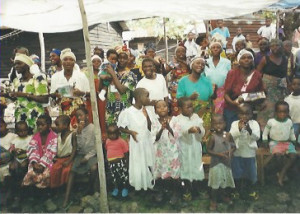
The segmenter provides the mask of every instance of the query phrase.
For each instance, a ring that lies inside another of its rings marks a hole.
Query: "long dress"
[[[154,162],[155,164],[154,148],[153,144],[155,140],[155,136],[156,130],[151,129],[151,133],[147,127],[147,120],[143,112],[143,108],[139,110],[133,106],[131,106],[120,113],[117,125],[118,127],[127,128],[138,133],[137,138],[137,143],[130,135],[129,144],[129,183],[137,190],[152,188],[154,184],[153,183],[154,177],[153,172]],[[152,112],[146,109],[147,112],[151,121],[155,118]]]
[[[54,158],[57,152],[57,135],[51,129],[47,137],[46,144],[42,145],[41,137],[39,132],[35,134],[30,142],[27,150],[27,154],[29,161],[28,171],[23,180],[22,185],[26,186],[30,185],[34,185],[39,188],[44,188],[49,187],[50,183],[50,171],[52,167]],[[36,173],[33,169],[33,165],[34,161],[44,167],[44,171],[41,173]]]
[[[181,137],[178,138],[178,142],[180,149],[180,159],[181,163],[180,178],[182,179],[186,179],[190,181],[204,180],[204,172],[202,158],[202,147],[201,142],[203,137],[205,133],[205,130],[203,126],[203,121],[197,114],[193,114],[190,118],[181,114],[176,117],[174,122],[180,124],[181,128],[180,133]],[[200,127],[202,133],[196,134],[189,134],[187,130],[194,126]]]

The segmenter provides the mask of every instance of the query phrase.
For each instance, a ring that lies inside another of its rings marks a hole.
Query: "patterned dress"
[[[39,188],[44,188],[49,187],[50,183],[50,171],[52,167],[53,163],[53,159],[55,156],[57,152],[57,134],[50,130],[45,144],[43,146],[40,134],[40,133],[35,134],[29,144],[27,151],[27,155],[29,159],[29,162],[28,171],[23,180],[23,181],[22,185],[26,186],[30,185],[34,185]],[[35,162],[38,163],[44,167],[44,171],[41,173],[36,173],[33,169],[33,165],[31,165]]]
[[[174,123],[174,119],[172,118],[169,122],[170,126],[173,131],[174,136],[167,130],[166,129],[163,131],[160,139],[154,143],[155,152],[155,156],[154,177],[156,178],[160,178],[164,179],[171,178],[175,179],[179,178],[180,174],[180,170],[179,149],[178,143],[176,140],[179,136],[179,131],[180,127],[178,123]],[[155,129],[160,130],[161,126],[161,124],[160,123],[157,119],[152,125],[158,127]]]
[[[36,127],[36,121],[38,117],[42,114],[44,114],[44,109],[41,103],[39,103],[35,101],[28,100],[27,98],[23,97],[18,97],[15,103],[16,108],[15,111],[15,116],[16,122],[21,121],[26,121],[29,127],[32,131],[35,131]],[[42,75],[36,75],[38,76],[34,76],[27,82],[21,82],[19,78],[15,78],[12,85],[12,91],[15,92],[19,92],[30,93],[35,96],[46,95],[48,94],[47,83],[46,78]]]
[[[133,72],[129,71],[124,72],[126,73],[121,74],[117,73],[117,76],[121,84],[128,88],[127,89],[125,93],[121,94],[118,91],[112,82],[108,89],[106,107],[106,124],[109,125],[113,123],[116,123],[119,115],[122,110],[130,106],[131,104],[132,97],[132,93],[135,89],[137,82],[136,76]]]

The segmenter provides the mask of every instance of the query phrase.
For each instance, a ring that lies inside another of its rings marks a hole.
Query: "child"
[[[225,121],[222,115],[217,114],[212,117],[212,124],[214,131],[212,135],[208,144],[207,150],[211,157],[210,169],[209,171],[208,186],[212,188],[211,196],[210,209],[211,211],[215,211],[217,207],[217,195],[221,193],[222,198],[226,202],[230,203],[232,202],[228,196],[227,192],[223,191],[228,187],[235,188],[234,180],[231,169],[231,161],[232,153],[235,148],[231,137],[229,133],[225,132]],[[222,187],[222,193],[220,190]]]
[[[27,151],[27,155],[29,162],[28,171],[23,180],[22,186],[23,185],[25,186],[34,185],[39,188],[45,188],[50,186],[50,172],[53,164],[53,160],[56,154],[57,150],[57,134],[52,131],[51,128],[52,121],[50,116],[46,115],[42,115],[38,117],[36,124],[38,131],[32,138],[29,144]]]
[[[109,49],[106,54],[107,60],[108,61],[104,61],[100,68],[99,75],[98,73],[99,78],[103,85],[103,87],[99,94],[99,98],[103,101],[105,100],[105,96],[111,81],[111,77],[107,72],[108,66],[110,66],[115,70],[117,66],[118,55],[116,51],[113,49]]]
[[[289,109],[291,118],[293,122],[294,129],[296,138],[298,138],[298,139],[298,143],[300,139],[298,137],[300,132],[300,77],[294,77],[292,80],[291,89],[292,87],[292,93],[284,99],[289,105]]]
[[[180,132],[180,136],[177,141],[180,148],[180,154],[181,164],[180,177],[183,181],[184,187],[184,192],[185,192],[183,196],[185,201],[190,201],[192,198],[191,192],[192,186],[192,181],[200,181],[204,179],[204,172],[202,160],[202,147],[201,142],[205,132],[203,125],[203,121],[197,114],[193,113],[193,105],[191,100],[187,97],[183,97],[178,100],[178,105],[182,113],[176,117],[176,122],[174,123],[180,124],[181,128]]]
[[[92,192],[93,190],[98,189],[96,181],[97,181],[97,176],[98,170],[97,163],[97,159],[95,147],[95,136],[94,131],[95,127],[94,124],[90,123],[89,122],[87,109],[83,108],[78,108],[76,111],[76,118],[78,122],[78,126],[76,134],[77,136],[77,152],[69,176],[65,198],[63,205],[64,208],[66,208],[68,204],[70,194],[73,184],[75,174],[82,174],[80,175],[86,174],[90,171],[91,172],[90,177],[90,184],[88,192]]]
[[[176,140],[178,137],[179,124],[174,124],[174,119],[168,116],[168,107],[167,103],[163,100],[158,100],[155,105],[155,111],[159,118],[155,121],[155,125],[159,127],[159,131],[156,136],[156,139],[154,144],[155,150],[155,159],[154,176],[156,179],[160,178],[164,180],[168,180],[171,186],[172,197],[171,198],[170,203],[174,205],[176,204],[178,200],[177,191],[179,186],[178,183],[180,172],[179,147]],[[156,198],[162,199],[162,193]]]
[[[269,119],[263,133],[263,142],[268,142],[268,135],[269,137],[269,141],[270,153],[275,154],[282,155],[287,154],[288,157],[286,161],[284,161],[284,165],[280,172],[277,173],[278,181],[279,185],[283,187],[283,180],[285,177],[287,171],[291,166],[295,160],[296,156],[296,152],[294,144],[296,140],[293,127],[293,123],[291,119],[289,119],[289,106],[287,102],[283,101],[278,101],[275,105],[275,118]]]
[[[60,115],[55,121],[56,129],[58,133],[57,154],[55,158],[55,161],[52,167],[50,181],[50,187],[53,188],[58,187],[66,183],[67,183],[69,175],[75,155],[77,145],[76,132],[74,132],[70,131],[70,117],[66,115]]]
[[[128,157],[128,143],[120,137],[120,133],[118,128],[116,124],[112,124],[108,126],[107,131],[108,138],[106,142],[107,157],[109,165],[110,170],[113,178],[113,182],[115,187],[112,193],[112,195],[116,197],[117,196],[119,191],[119,187],[122,187],[122,197],[127,197],[128,195],[128,169],[127,165]]]
[[[153,144],[156,137],[151,133],[155,133],[155,130],[152,130],[151,125],[152,125],[152,121],[155,116],[151,111],[146,110],[145,106],[150,104],[149,96],[149,92],[143,88],[139,88],[134,91],[133,95],[135,99],[135,104],[127,109],[123,110],[119,116],[117,124],[121,131],[129,135],[130,135],[129,146],[129,182],[137,191],[142,189],[146,190],[153,187],[153,171],[152,169],[154,165],[154,149]]]
[[[27,171],[28,163],[28,159],[26,154],[29,143],[31,141],[32,137],[31,135],[28,135],[29,129],[28,124],[24,121],[20,121],[15,124],[15,130],[17,135],[18,135],[12,142],[12,144],[10,150],[14,157],[14,159],[10,164],[10,173],[14,176],[12,177],[20,176],[24,177]]]
[[[250,188],[248,189],[252,192],[248,195],[255,200],[259,199],[254,187],[257,181],[256,155],[256,151],[258,147],[256,141],[260,139],[260,128],[258,122],[252,119],[253,113],[251,106],[248,104],[244,104],[239,107],[239,112],[238,114],[239,120],[233,122],[230,129],[230,133],[236,145],[236,149],[233,155],[232,166],[232,170],[235,181],[236,186],[239,192],[244,189],[243,183],[245,182],[249,183],[245,186]]]

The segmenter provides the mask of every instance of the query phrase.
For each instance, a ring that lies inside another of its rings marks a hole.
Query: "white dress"
[[[126,128],[126,127],[130,130],[137,132],[137,143],[130,135],[129,146],[129,183],[137,190],[152,188],[154,186],[153,181],[153,168],[155,161],[154,152],[154,148],[153,144],[155,140],[155,134],[157,131],[151,129],[151,133],[147,127],[147,120],[143,113],[142,109],[138,109],[133,106],[131,106],[120,113],[117,123],[118,127]],[[147,110],[150,120],[153,121],[156,116],[151,111]]]
[[[190,118],[181,114],[176,117],[177,123],[181,125],[180,136],[178,139],[179,148],[180,152],[181,167],[180,178],[182,179],[186,179],[190,181],[197,180],[204,180],[204,172],[202,160],[202,147],[201,142],[203,137],[205,133],[205,130],[203,126],[203,121],[197,114],[193,114]],[[189,134],[188,131],[192,126],[198,126],[201,130],[201,134]]]

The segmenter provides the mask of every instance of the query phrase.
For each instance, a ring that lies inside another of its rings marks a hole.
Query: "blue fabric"
[[[54,49],[50,52],[53,53],[54,53],[59,56],[61,55],[61,51],[58,49]]]
[[[224,84],[228,73],[231,68],[231,64],[230,60],[220,57],[220,60],[216,67],[214,66],[213,59],[211,56],[207,61],[209,68],[207,66],[205,69],[205,73],[207,78],[211,80],[212,83],[217,85],[218,87],[219,88],[223,86]]]
[[[282,9],[290,8],[299,6],[299,0],[280,0],[280,1],[269,6],[269,8],[273,8]]]
[[[234,179],[239,179],[244,178],[250,180],[254,185],[257,181],[257,176],[256,159],[255,157],[251,158],[246,158],[233,156],[232,163],[232,171]]]
[[[231,125],[234,121],[239,120],[237,112],[235,111],[230,110],[225,108],[224,111],[224,116],[226,124],[226,131],[228,132],[230,131]]]
[[[185,76],[180,79],[178,84],[177,93],[176,97],[179,98],[183,97],[187,97],[191,96],[194,92],[197,92],[199,95],[198,99],[204,101],[208,101],[211,96],[212,96],[213,92],[212,84],[210,80],[204,75],[202,74],[199,79],[196,83],[189,80],[189,75]]]
[[[299,143],[300,141],[299,142],[300,139],[298,136],[299,135],[300,133],[300,123],[296,123],[294,124],[293,125],[294,131],[296,138],[298,137],[298,141]]]

